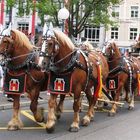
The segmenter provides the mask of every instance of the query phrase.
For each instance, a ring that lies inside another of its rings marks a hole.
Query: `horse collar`
[[[58,74],[63,73],[65,73],[73,70],[77,63],[78,57],[79,59],[80,52],[78,51],[74,51],[72,54],[72,56],[68,64],[63,67],[62,69],[62,67],[58,67],[55,65],[56,64],[51,61],[50,63],[49,70],[57,74],[60,73]]]
[[[29,65],[33,64],[35,56],[35,53],[33,52],[29,54],[24,62],[19,65],[15,66],[10,63],[7,64],[7,68],[10,70],[17,70],[21,69],[25,67],[29,67]],[[13,61],[17,58],[14,59],[14,57],[12,60],[12,58],[8,61]]]

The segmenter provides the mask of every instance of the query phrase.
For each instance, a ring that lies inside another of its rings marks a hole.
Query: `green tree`
[[[6,0],[6,12],[9,12],[9,15],[12,14],[12,8],[15,7],[18,9],[17,15],[21,17],[25,14],[24,13],[27,15],[28,15],[31,13],[29,12],[33,10],[33,0]]]
[[[111,24],[113,24],[113,21],[110,20],[109,10],[108,10],[111,6],[119,4],[122,0],[68,0],[68,4],[66,5],[65,5],[68,9],[70,13],[69,19],[68,20],[69,36],[73,36],[75,37],[81,32],[82,32],[87,24],[95,26],[100,26],[102,23],[106,27]],[[44,16],[48,15],[51,17],[50,19],[53,23],[56,26],[60,26],[61,21],[58,20],[58,13],[63,3],[64,5],[64,0],[36,0],[36,10],[38,13],[38,15],[40,18],[42,26],[43,26],[44,22]],[[26,9],[26,13],[27,15],[30,13],[30,9],[32,11],[34,6],[33,1],[34,0],[26,0],[26,3],[23,7],[23,2],[22,4],[21,0],[6,0],[7,2],[13,6],[18,5],[18,15],[22,16],[24,10]]]
[[[65,5],[68,9],[70,13],[70,15],[68,21],[69,32],[69,36],[73,36],[75,37],[81,32],[82,32],[87,24],[95,26],[100,26],[100,24],[104,24],[105,28],[106,27],[111,24],[113,24],[113,21],[110,20],[109,10],[108,12],[109,7],[120,3],[123,0],[69,0],[68,4],[66,5]],[[64,0],[40,0],[39,2],[38,0],[37,8],[39,11],[39,15],[41,18],[43,22],[41,23],[44,23],[44,18],[43,20],[44,15],[49,15],[53,18],[53,22],[56,26],[60,26],[60,23],[57,16],[59,10],[64,2]]]

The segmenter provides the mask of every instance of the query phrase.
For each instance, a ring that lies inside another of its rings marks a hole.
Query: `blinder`
[[[0,46],[4,48],[2,49],[1,47],[2,51],[1,50],[0,54],[5,56],[6,58],[8,55],[10,50],[11,52],[14,47],[13,46],[12,40],[10,43],[10,38],[11,40],[10,36],[8,40],[8,35],[6,39],[4,38],[2,38],[2,40],[4,44],[5,45]],[[6,37],[5,35],[4,37]],[[4,41],[4,39],[5,39],[5,40]],[[1,43],[2,43],[2,42],[1,41]]]
[[[111,43],[109,44],[105,47],[104,54],[108,59],[114,55],[115,53],[115,52],[112,46],[111,47]]]
[[[44,50],[41,50],[39,56],[42,57],[54,57],[58,54],[59,50],[59,46],[56,42],[55,44],[56,40],[53,41],[55,41],[54,44],[56,45],[52,46],[53,47],[55,48],[51,48],[51,46],[49,47],[53,50],[51,51],[53,52],[49,53],[47,45],[48,47],[48,44],[49,46],[48,41],[52,41],[51,40],[56,38],[49,38],[51,37],[47,38],[45,41],[45,38],[43,44],[44,42],[45,46]],[[53,44],[52,43],[52,45],[53,45]]]
[[[47,37],[46,42],[46,53],[49,55],[47,56],[52,58],[53,56],[53,58],[57,55],[59,51],[59,47],[60,47],[58,42],[55,37],[51,36],[53,37],[48,36],[50,37]],[[49,43],[49,41],[50,41],[50,42]],[[49,53],[49,51],[50,51],[50,52]]]

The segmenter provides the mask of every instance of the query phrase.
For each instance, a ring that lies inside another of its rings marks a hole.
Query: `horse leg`
[[[80,97],[81,93],[81,89],[79,90],[77,89],[79,89],[77,85],[77,88],[75,90],[74,99],[73,108],[74,112],[74,116],[73,121],[69,129],[70,132],[78,132],[79,128],[79,122],[80,118],[79,120],[79,115],[81,104]]]
[[[117,105],[118,104],[114,103],[113,102],[111,110],[108,112],[108,116],[115,116],[115,115],[117,111]],[[113,91],[112,94],[116,96],[113,97],[115,102],[119,101],[120,93],[120,92],[122,88],[120,87],[122,87],[121,85],[118,89],[117,91],[116,89],[116,93],[113,94]]]
[[[39,91],[38,89],[31,89],[33,90],[29,93],[31,94],[30,97],[31,101],[30,108],[33,113],[34,117],[37,122],[43,122],[44,120],[44,108],[42,107],[37,107],[38,103]]]
[[[125,100],[128,102],[128,110],[132,110],[134,108],[134,91],[136,88],[135,85],[132,83],[132,86],[131,89],[132,89],[132,93],[129,94],[133,94],[129,96],[128,93],[129,93],[129,87],[128,87],[128,84],[125,86],[125,91],[126,91],[126,97],[125,97]],[[133,88],[132,88],[133,87]]]
[[[125,100],[129,105],[131,101],[129,94],[129,90],[128,87],[124,87],[125,93],[126,93]]]
[[[128,109],[129,110],[135,109],[134,108],[134,93],[133,91],[132,95]]]
[[[63,107],[65,96],[66,95],[60,95],[60,100],[57,106],[56,110],[56,114],[55,114],[58,120],[59,118],[60,120],[61,114],[63,111]]]
[[[23,126],[23,124],[20,118],[20,96],[16,95],[13,95],[13,101],[14,99],[13,104],[13,115],[11,120],[9,121],[8,126],[8,130],[18,130],[22,128]]]
[[[92,95],[90,90],[86,91],[87,94],[86,94],[88,101],[89,104],[88,111],[84,117],[83,118],[81,122],[82,124],[82,126],[88,126],[91,120],[93,120],[94,116],[94,102],[93,95]]]
[[[56,100],[57,96],[58,95],[52,94],[51,93],[50,98],[48,102],[48,114],[46,126],[46,130],[48,133],[52,133],[54,131],[56,118],[55,113],[57,104]]]
[[[130,101],[129,105],[128,110],[130,110],[134,109],[134,99],[135,91],[137,87],[137,83],[136,85],[137,81],[136,81],[134,82],[133,82],[131,87],[132,93],[130,100]]]

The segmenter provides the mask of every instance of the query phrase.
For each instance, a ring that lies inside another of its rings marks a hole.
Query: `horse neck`
[[[120,53],[115,53],[109,60],[108,62],[109,66],[110,71],[111,70],[119,66],[121,59],[122,58]]]
[[[59,48],[59,53],[56,55],[56,57],[55,57],[55,62],[60,61],[62,60],[62,62],[61,63],[59,63],[60,66],[65,66],[66,64],[68,64],[69,61],[70,61],[71,58],[71,55],[70,56],[68,56],[70,54],[73,52],[73,49],[66,47],[66,46],[60,46],[60,48]],[[67,57],[68,56],[68,57]]]
[[[24,47],[16,46],[16,43],[14,46],[16,47],[12,55],[11,54],[11,58],[13,58],[13,61],[11,61],[11,64],[17,66],[15,65],[19,65],[22,64],[26,59],[29,52],[30,54],[30,50],[28,48]]]

